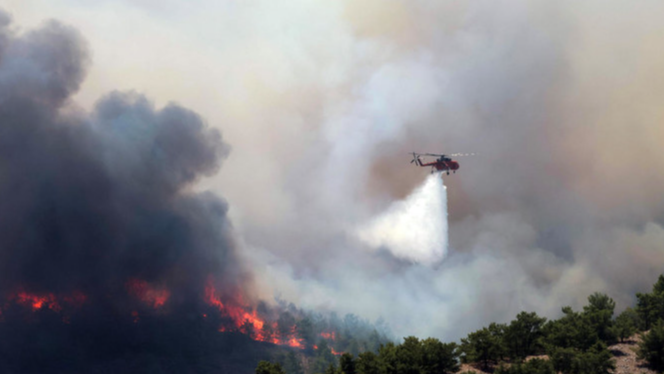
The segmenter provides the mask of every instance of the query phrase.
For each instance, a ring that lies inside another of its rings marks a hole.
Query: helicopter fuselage
[[[439,159],[433,162],[427,163],[420,163],[420,166],[424,167],[429,166],[438,171],[452,171],[454,172],[459,169],[459,163],[456,161],[449,158],[444,159]]]

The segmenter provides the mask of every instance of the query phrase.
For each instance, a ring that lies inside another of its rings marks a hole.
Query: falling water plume
[[[439,262],[446,256],[448,243],[447,200],[447,193],[445,185],[442,186],[439,178],[440,174],[436,173],[429,176],[423,184],[417,188],[404,200],[393,203],[388,209],[359,230],[357,234],[360,239],[375,249],[384,248],[390,251],[396,257],[420,263],[433,264]]]

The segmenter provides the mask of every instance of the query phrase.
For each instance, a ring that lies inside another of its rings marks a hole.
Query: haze
[[[663,270],[663,2],[606,1],[290,1],[285,3],[268,1],[12,1],[2,5],[22,29],[32,29],[50,17],[77,28],[88,43],[93,60],[73,105],[89,111],[101,96],[112,90],[136,90],[161,107],[172,101],[194,110],[220,131],[232,149],[220,172],[195,186],[226,198],[230,219],[241,242],[240,256],[255,278],[256,295],[269,301],[278,297],[305,308],[355,314],[371,320],[384,318],[397,336],[414,335],[454,340],[493,321],[506,322],[523,309],[556,318],[564,304],[579,308],[593,291],[606,292],[617,301],[618,311],[633,303],[634,292],[647,290]],[[439,258],[400,256],[389,249],[378,250],[349,233],[383,214],[425,182],[429,171],[409,165],[409,152],[479,152],[477,157],[461,159],[459,173],[444,177],[447,187],[449,245]]]

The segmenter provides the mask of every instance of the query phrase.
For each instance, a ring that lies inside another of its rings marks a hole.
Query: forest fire
[[[297,337],[296,327],[293,325],[287,334],[280,334],[278,327],[276,322],[268,322],[259,316],[256,310],[243,305],[241,296],[237,296],[223,303],[214,286],[213,280],[209,279],[205,289],[205,300],[209,305],[214,306],[219,310],[222,316],[227,317],[232,321],[232,327],[223,325],[219,327],[219,331],[230,331],[235,330],[247,334],[253,339],[259,341],[267,342],[278,345],[286,345],[296,348],[305,349],[303,339]]]
[[[52,293],[44,295],[40,295],[30,294],[25,292],[21,292],[16,295],[16,303],[23,305],[28,305],[34,310],[40,309],[45,306],[55,311],[60,311],[61,307]]]
[[[319,332],[319,336],[334,343],[336,341],[337,335],[335,331],[324,331],[320,333]],[[337,355],[338,356],[343,354],[345,352],[340,352],[335,350],[333,347],[329,346],[328,347],[333,355]],[[318,348],[315,344],[314,349],[318,349]]]
[[[369,324],[307,311],[279,299],[274,306],[250,298],[253,272],[245,266],[242,245],[228,215],[229,203],[213,191],[200,191],[195,187],[200,179],[214,176],[231,150],[220,131],[195,112],[173,102],[159,108],[143,94],[113,90],[102,96],[89,111],[80,110],[73,97],[85,78],[89,63],[88,46],[79,30],[52,20],[30,32],[12,31],[11,16],[0,9],[0,76],[13,78],[1,88],[0,113],[2,180],[0,188],[9,203],[0,205],[0,232],[2,239],[0,270],[0,372],[78,373],[93,372],[157,372],[166,367],[171,372],[217,372],[250,373],[257,361],[279,350],[274,345],[303,349],[306,356],[322,331],[346,331],[334,347],[346,351],[349,344],[361,345],[375,332]]]
[[[17,304],[30,307],[34,311],[44,308],[47,308],[60,313],[63,304],[67,304],[74,307],[80,307],[86,300],[86,296],[79,292],[74,292],[70,294],[62,296],[57,296],[52,293],[30,293],[23,290],[12,294],[7,298],[9,301],[13,301]]]
[[[344,352],[340,352],[335,350],[334,348],[330,347],[328,347],[328,348],[332,354],[338,356],[344,354]],[[313,345],[313,349],[316,350],[320,349],[319,348],[317,345]]]
[[[277,322],[270,322],[260,316],[256,310],[244,305],[241,296],[223,299],[219,294],[214,285],[211,278],[205,287],[204,294],[205,302],[219,310],[221,316],[228,319],[231,323],[224,323],[216,329],[220,332],[240,332],[247,335],[254,340],[304,349],[305,345],[302,338],[298,337],[296,326],[290,327],[287,333],[280,333]],[[81,307],[87,301],[87,296],[80,292],[74,292],[67,295],[59,296],[53,293],[32,293],[21,290],[8,296],[7,301],[30,309],[34,311],[45,308],[57,313],[63,312],[63,305],[75,308]],[[171,296],[171,291],[164,287],[156,286],[138,278],[130,278],[124,284],[127,294],[154,310],[161,310],[168,302]],[[136,309],[129,312],[134,323],[140,322],[139,313]],[[208,316],[205,312],[202,317],[207,318]]]

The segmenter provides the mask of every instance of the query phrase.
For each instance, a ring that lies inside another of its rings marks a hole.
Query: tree
[[[375,328],[369,335],[369,336],[366,343],[366,350],[376,352],[380,347],[382,343],[382,341],[381,337],[379,333]]]
[[[651,328],[651,326],[657,322],[659,318],[662,318],[664,312],[663,305],[663,275],[661,274],[659,278],[652,288],[652,292],[647,294],[637,293],[636,295],[638,299],[637,312],[642,322],[640,329],[645,331]]]
[[[614,369],[614,364],[612,360],[612,356],[607,347],[602,341],[598,341],[586,351],[581,351],[574,348],[555,348],[550,354],[550,358],[554,370],[563,374],[602,374],[611,373]]]
[[[283,354],[278,357],[276,361],[280,364],[286,373],[291,374],[304,374],[304,371],[300,362],[298,358],[294,352],[290,351],[289,353]]]
[[[339,374],[338,372],[333,364],[330,364],[326,369],[324,373],[322,374]]]
[[[387,374],[397,374],[397,367],[398,363],[397,352],[397,347],[393,342],[389,342],[384,345],[381,345],[378,352],[378,359],[381,364],[381,372]]]
[[[256,374],[286,374],[281,366],[277,363],[272,363],[268,361],[260,361],[255,371]]]
[[[322,373],[327,370],[329,366],[335,367],[336,363],[336,359],[325,340],[321,340],[315,351],[315,359],[313,365],[313,371],[316,373]]]
[[[396,353],[396,371],[401,374],[420,374],[420,368],[422,361],[421,343],[417,337],[411,336],[405,338],[403,343],[397,346]]]
[[[585,351],[595,344],[598,340],[594,327],[590,325],[587,319],[581,313],[575,312],[567,306],[561,309],[565,316],[557,320],[548,322],[543,328],[545,335],[544,339],[550,350],[554,347],[569,348],[575,348],[581,351]]]
[[[429,338],[422,341],[421,347],[422,351],[421,355],[422,359],[421,367],[422,369],[422,373],[429,374],[438,374],[455,373],[460,369],[457,360],[458,355],[456,343],[443,343],[438,340],[439,339]]]
[[[635,310],[629,307],[627,307],[615,320],[612,330],[613,335],[617,337],[622,343],[626,339],[633,335],[636,331],[639,324],[639,317]]]
[[[296,322],[294,317],[288,312],[282,312],[279,317],[277,321],[277,331],[280,337],[285,337],[290,335],[295,332],[296,326]]]
[[[487,328],[490,333],[490,335],[498,340],[499,344],[496,348],[496,360],[498,361],[502,360],[507,355],[508,349],[506,345],[505,334],[507,328],[506,324],[491,323]]]
[[[524,359],[529,355],[533,355],[540,349],[539,340],[543,335],[542,328],[547,319],[539,317],[535,312],[530,313],[524,312],[520,312],[517,316],[505,329],[504,336],[504,340],[508,355],[512,358]]]
[[[552,363],[555,370],[564,374],[569,374],[573,373],[573,368],[576,358],[577,360],[578,351],[574,348],[565,348],[555,347],[550,354],[550,359]]]
[[[462,353],[462,360],[465,362],[481,362],[484,368],[488,369],[490,360],[496,362],[499,358],[503,349],[501,337],[494,334],[487,328],[482,329],[469,334],[467,338],[461,339],[460,349]]]
[[[347,345],[344,350],[354,356],[357,356],[360,352],[360,347],[357,339],[353,338],[350,338]]]
[[[642,334],[642,340],[639,344],[638,357],[648,362],[649,366],[658,371],[663,373],[664,359],[664,354],[663,349],[664,345],[663,330],[663,319],[661,318],[653,326],[647,334]]]
[[[356,368],[356,363],[354,359],[354,356],[348,353],[344,353],[340,358],[340,365],[341,373],[344,374],[355,374],[357,373]]]
[[[378,359],[377,355],[370,351],[359,354],[356,363],[356,370],[357,374],[380,374],[380,363]]]
[[[613,312],[615,308],[615,304],[614,300],[607,295],[597,292],[596,292],[591,295],[587,299],[589,304],[583,308],[585,312],[605,310]]]
[[[571,373],[578,374],[608,374],[614,372],[615,366],[611,354],[604,343],[599,340],[595,345],[585,352],[577,355],[574,360]]]
[[[306,317],[296,322],[296,329],[298,336],[302,338],[304,342],[305,346],[309,347],[313,344],[315,344],[316,336],[314,330],[312,320],[308,317]]]
[[[615,304],[614,300],[605,294],[596,292],[588,297],[589,304],[584,307],[584,316],[586,320],[593,328],[598,338],[607,343],[612,343],[615,339],[612,328],[613,324],[612,318],[614,312]]]

